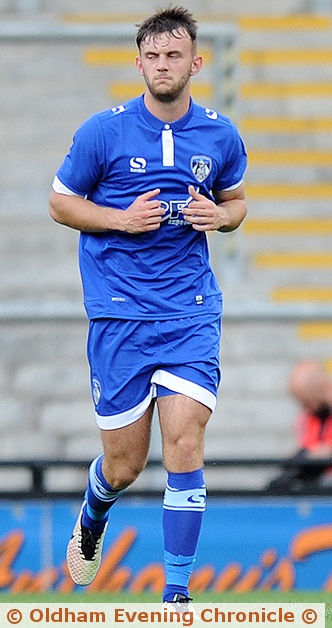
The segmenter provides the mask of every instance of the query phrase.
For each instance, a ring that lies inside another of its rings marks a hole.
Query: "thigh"
[[[221,320],[219,315],[207,314],[173,321],[163,321],[160,325],[161,332],[160,359],[158,367],[152,377],[152,381],[157,387],[157,397],[160,391],[167,389],[193,399],[213,411],[215,407],[218,389],[221,377],[219,361],[220,355]]]
[[[203,466],[204,456],[204,442],[205,428],[211,414],[210,408],[193,399],[181,394],[162,397],[157,400],[163,447],[163,455],[165,467],[168,471],[175,472],[187,472],[195,470]]]
[[[108,483],[114,488],[122,488],[132,483],[145,466],[147,461],[150,443],[151,429],[154,402],[152,402],[140,419],[131,424],[119,429],[113,430],[101,430],[104,453],[103,468],[103,472]]]

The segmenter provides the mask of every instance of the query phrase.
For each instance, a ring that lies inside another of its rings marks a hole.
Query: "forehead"
[[[158,50],[173,49],[184,50],[191,49],[192,45],[192,41],[189,35],[186,30],[182,29],[176,31],[160,33],[148,36],[142,41],[141,45],[141,49],[146,51],[148,49]]]

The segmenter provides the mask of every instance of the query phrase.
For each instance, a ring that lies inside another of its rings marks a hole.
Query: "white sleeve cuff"
[[[53,190],[57,193],[66,195],[71,196],[78,196],[82,198],[85,196],[77,194],[74,192],[69,188],[63,184],[57,176],[55,176],[52,185]]]
[[[224,187],[222,191],[231,191],[237,188],[243,183],[243,179],[240,180],[240,181],[233,185],[229,187],[225,188]]]

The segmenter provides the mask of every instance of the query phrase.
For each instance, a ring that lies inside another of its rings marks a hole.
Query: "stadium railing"
[[[314,320],[332,321],[332,315],[331,305],[327,303],[304,302],[300,303],[276,303],[252,299],[252,301],[227,301],[223,314],[224,320],[235,321],[265,320],[274,321],[293,321],[298,322]],[[40,301],[24,299],[0,301],[0,323],[16,323],[43,322],[83,322],[87,319],[82,303],[74,300]]]
[[[9,481],[7,489],[0,488],[0,498],[13,500],[18,499],[81,499],[84,489],[80,486],[63,489],[55,488],[49,485],[48,474],[60,471],[67,473],[74,469],[79,470],[86,476],[90,461],[84,460],[64,460],[60,459],[36,460],[0,460],[0,475],[2,470],[12,471],[22,469],[29,473],[30,481],[22,488],[12,489]],[[250,488],[243,486],[233,487],[216,487],[208,488],[209,497],[239,497],[318,496],[332,495],[332,486],[319,486],[314,488],[309,484],[296,490],[290,490],[286,488],[270,489],[266,483],[263,487]],[[207,476],[210,469],[221,474],[223,469],[246,469],[246,473],[251,469],[263,468],[290,469],[295,466],[299,467],[299,462],[283,458],[227,458],[223,459],[206,459],[205,466]],[[147,498],[160,497],[163,491],[163,482],[157,482],[155,486],[138,488],[134,486],[127,490],[125,497],[129,498],[138,497]],[[308,469],[319,466],[323,467],[332,466],[332,460],[311,459],[301,463],[302,467]],[[147,475],[154,470],[163,470],[162,460],[158,459],[150,459],[143,473]]]

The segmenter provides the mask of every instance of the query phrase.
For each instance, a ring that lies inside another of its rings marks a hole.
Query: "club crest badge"
[[[92,394],[95,405],[97,406],[100,400],[101,394],[101,384],[98,379],[93,378],[92,381]]]
[[[212,160],[210,157],[203,155],[194,155],[191,159],[190,163],[190,167],[192,172],[200,184],[205,180],[206,180],[210,173],[212,169]]]

